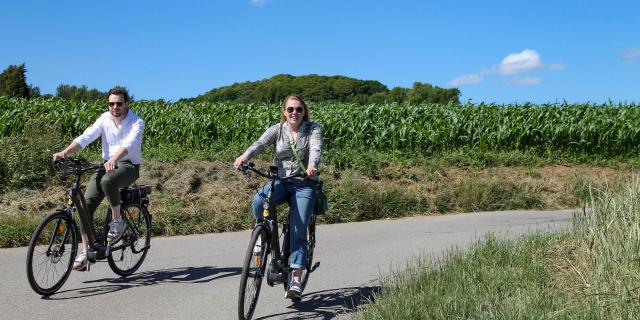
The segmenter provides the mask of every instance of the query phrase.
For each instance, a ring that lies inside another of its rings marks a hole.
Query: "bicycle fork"
[[[269,224],[268,229],[270,230],[268,238],[270,242],[270,252],[271,258],[268,263],[267,268],[267,281],[268,285],[272,286],[283,282],[282,265],[281,259],[279,258],[280,250],[277,235],[277,225],[274,224],[274,221],[268,221]]]

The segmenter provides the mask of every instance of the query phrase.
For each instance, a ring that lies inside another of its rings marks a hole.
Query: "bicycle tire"
[[[305,264],[305,268],[302,275],[301,280],[301,287],[304,292],[310,276],[313,266],[313,257],[315,246],[316,239],[315,234],[316,228],[316,216],[317,215],[313,214],[309,223],[308,229],[307,242],[307,254]]]
[[[241,276],[238,300],[238,315],[240,320],[246,320],[251,319],[256,307],[266,267],[269,250],[269,244],[267,228],[261,225],[257,225],[253,230],[246,253]],[[254,255],[253,251],[257,241],[260,237],[261,241],[261,250],[259,255]],[[249,281],[250,277],[254,280]]]
[[[127,226],[121,238],[113,244],[107,258],[108,263],[113,272],[123,277],[130,275],[136,271],[142,264],[150,247],[151,231],[151,217],[146,207],[138,204],[122,204],[122,212],[123,218],[127,220]],[[105,226],[111,219],[111,213],[109,209],[105,218]]]
[[[27,253],[26,270],[28,281],[32,289],[37,293],[44,296],[53,294],[64,284],[70,275],[77,252],[78,243],[77,226],[69,214],[63,211],[57,211],[44,218],[34,232],[31,237]],[[45,275],[39,276],[40,271],[44,271]],[[51,221],[55,224],[50,225]]]
[[[287,292],[290,286],[291,278],[292,277],[291,270],[289,267],[289,258],[291,253],[290,232],[290,223],[284,223],[282,229],[282,233],[281,240],[282,238],[281,249],[281,254],[280,261],[285,268],[283,272],[286,272],[286,280],[282,281],[285,293]]]

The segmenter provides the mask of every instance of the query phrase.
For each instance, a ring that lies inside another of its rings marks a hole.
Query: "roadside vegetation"
[[[640,224],[640,181],[634,180],[623,186],[588,189],[589,197],[585,207],[575,212],[572,232],[531,235],[515,240],[502,241],[490,236],[467,251],[452,250],[442,258],[424,257],[411,264],[408,269],[396,272],[385,278],[382,293],[355,315],[355,319],[637,319],[640,315]]]
[[[402,217],[411,215],[510,209],[554,209],[575,207],[588,196],[588,185],[619,184],[635,174],[640,133],[634,125],[640,116],[640,112],[635,105],[528,105],[519,106],[432,104],[417,105],[395,104],[362,105],[330,103],[311,105],[311,117],[322,124],[325,136],[322,171],[330,201],[330,209],[320,222],[333,223]],[[154,235],[172,235],[239,230],[251,227],[249,208],[251,196],[263,181],[255,177],[246,178],[232,169],[231,162],[270,125],[278,122],[278,105],[193,102],[136,101],[131,107],[147,121],[143,151],[145,160],[139,181],[154,186],[151,203]],[[94,121],[105,109],[102,103],[69,102],[58,98],[39,98],[25,99],[0,97],[0,188],[0,247],[24,246],[39,220],[58,206],[69,182],[51,170],[50,155],[62,148]],[[99,143],[76,155],[95,162],[99,161]],[[260,166],[268,166],[272,155],[268,153],[255,161]],[[104,218],[100,209],[95,216],[97,223]]]

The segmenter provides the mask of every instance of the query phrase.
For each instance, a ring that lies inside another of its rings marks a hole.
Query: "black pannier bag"
[[[152,186],[150,185],[134,185],[129,187],[120,189],[121,197],[122,202],[137,203],[141,204],[143,199],[146,199],[151,192]]]

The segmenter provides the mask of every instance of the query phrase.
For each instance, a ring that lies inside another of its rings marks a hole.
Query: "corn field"
[[[310,117],[322,126],[325,137],[325,150],[371,150],[383,152],[394,151],[422,154],[465,147],[480,150],[514,150],[546,152],[572,152],[610,156],[637,154],[640,143],[640,106],[635,104],[607,105],[582,104],[506,105],[439,105],[435,104],[415,105],[394,104],[361,106],[346,104],[319,104],[310,106]],[[252,104],[169,102],[159,100],[133,102],[130,107],[146,121],[144,144],[148,145],[179,144],[200,147],[214,144],[247,146],[258,138],[266,128],[279,121],[278,105]],[[72,103],[55,98],[42,98],[29,100],[0,97],[0,137],[21,133],[28,121],[37,120],[45,123],[56,124],[69,136],[78,135],[107,109],[106,103]]]

